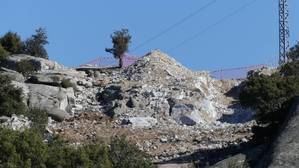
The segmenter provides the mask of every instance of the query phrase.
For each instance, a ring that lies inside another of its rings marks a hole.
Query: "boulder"
[[[67,119],[71,118],[71,115],[64,110],[59,109],[55,108],[51,108],[53,109],[48,110],[48,115],[52,117],[54,120],[59,121],[64,121],[62,120]]]
[[[71,109],[74,105],[74,92],[72,88],[65,89],[51,86],[35,84],[27,84],[29,92],[28,94],[28,98],[27,102],[29,107],[44,109],[46,109],[50,115],[61,120],[67,118],[72,115]]]
[[[72,85],[75,86],[76,86],[77,82],[84,81],[84,79],[86,76],[87,75],[83,72],[78,71],[71,69],[61,69],[59,70],[46,70],[35,74],[30,77],[26,82],[36,84],[41,84],[53,86],[60,86],[61,83],[65,80],[69,80]]]
[[[150,117],[132,117],[128,119],[126,123],[131,124],[132,124],[132,127],[135,128],[150,128],[157,124],[157,119]]]
[[[171,108],[171,112],[170,114],[173,119],[180,124],[186,125],[190,126],[195,125],[198,123],[202,123],[203,122],[202,117],[200,114],[200,113],[194,105],[195,104],[189,103],[175,103]]]
[[[63,66],[54,61],[52,61],[45,59],[31,56],[22,54],[18,54],[20,55],[13,55],[7,58],[6,60],[2,61],[0,66],[4,67],[9,69],[16,70],[16,69],[18,62],[19,62],[23,60],[27,60],[33,63],[34,67],[39,71],[50,70],[55,70],[62,69],[63,67]]]
[[[15,71],[5,68],[1,67],[0,72],[0,74],[7,76],[12,80],[19,82],[24,82],[25,80],[24,76],[21,74]]]

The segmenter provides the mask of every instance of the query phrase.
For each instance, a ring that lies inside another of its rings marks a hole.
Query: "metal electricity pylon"
[[[287,53],[287,52],[289,48],[289,39],[290,35],[288,17],[289,19],[289,13],[287,0],[279,0],[279,64],[283,64],[288,62]]]

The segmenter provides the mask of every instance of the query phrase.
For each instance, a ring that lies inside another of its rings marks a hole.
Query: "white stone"
[[[132,117],[127,120],[131,123],[133,128],[148,128],[152,127],[157,124],[157,119],[150,117]]]

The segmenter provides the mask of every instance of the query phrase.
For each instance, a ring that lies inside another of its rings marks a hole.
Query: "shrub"
[[[93,143],[88,143],[81,146],[75,147],[68,145],[67,142],[58,137],[54,137],[48,144],[43,142],[41,135],[33,130],[27,130],[23,132],[17,132],[1,127],[0,128],[0,168],[10,168],[23,167],[27,168],[34,167],[58,167],[71,168],[75,167],[98,168],[110,168],[114,167],[129,168],[149,168],[154,166],[147,157],[147,155],[139,151],[136,146],[130,144],[123,139],[117,138],[110,143],[111,148],[109,151],[108,145],[100,141],[97,141]]]
[[[280,67],[280,73],[285,76],[299,76],[299,61],[297,60],[295,61],[293,61],[289,63],[285,64]]]
[[[21,72],[24,76],[28,76],[32,74],[37,71],[37,70],[34,65],[30,60],[24,59],[19,62],[18,61],[16,69],[20,74]]]
[[[84,145],[75,149],[72,147],[67,145],[66,142],[58,138],[49,144],[49,155],[51,156],[47,162],[47,166],[50,167],[64,167],[68,168],[75,167],[87,167],[94,168],[92,167],[107,168],[112,168],[112,165],[109,156],[109,150],[106,144],[99,141],[95,143],[87,144]]]
[[[87,156],[82,147],[80,147],[76,149],[73,147],[69,146],[63,141],[58,139],[49,144],[49,154],[50,156],[46,163],[48,168],[49,167],[63,167],[67,168],[78,167],[91,167],[91,163]]]
[[[12,54],[20,54],[22,51],[23,45],[20,37],[17,33],[9,32],[4,35],[4,36],[0,38],[0,43],[6,51],[7,51]]]
[[[74,86],[73,85],[70,80],[71,79],[63,79],[61,82],[61,87],[65,88],[69,88]]]
[[[47,152],[47,146],[43,141],[42,137],[30,130],[27,130],[23,132],[17,132],[4,128],[0,127],[0,168],[13,168],[22,167],[26,168],[35,167],[46,167],[45,162],[48,157]]]
[[[299,55],[299,42],[297,42],[297,43],[294,47],[290,48],[290,50],[287,54],[288,59],[290,59],[292,61],[298,61]]]
[[[253,108],[257,110],[256,116],[257,120],[262,123],[278,123],[283,120],[284,116],[288,109],[290,102],[295,95],[299,93],[299,78],[295,76],[284,77],[279,74],[274,74],[271,76],[259,75],[254,75],[248,78],[244,87],[240,94],[240,100],[243,105],[248,106]]]
[[[31,129],[40,134],[43,135],[44,131],[45,133],[46,126],[48,122],[48,116],[47,111],[39,109],[30,109],[26,114],[31,122],[32,122],[31,127]]]
[[[124,137],[120,137],[122,138],[114,138],[111,143],[111,148],[110,157],[114,168],[149,168],[154,167],[149,158],[148,155],[140,151],[137,147],[137,146],[131,144],[126,141]]]
[[[4,115],[5,116],[10,116],[13,114],[17,114],[17,115],[21,114],[25,114],[26,110],[26,107],[24,103],[23,104],[22,94],[22,90],[20,89],[15,88],[11,83],[11,81],[7,76],[1,75],[0,76],[0,116]]]
[[[48,45],[46,30],[42,28],[38,28],[36,31],[36,34],[31,37],[24,42],[24,46],[23,53],[26,54],[37,57],[39,57],[43,58],[48,59],[48,55],[46,50],[44,47],[47,43]]]
[[[4,59],[8,56],[9,56],[9,52],[5,50],[1,44],[0,45],[0,61]]]
[[[248,79],[245,83],[245,87],[241,90],[240,97],[241,104],[254,108],[257,111],[256,116],[257,120],[262,123],[277,124],[283,121],[285,117],[293,97],[299,94],[299,89],[299,51],[299,42],[287,53],[288,58],[291,62],[284,64],[279,67],[280,71],[270,76],[260,75],[257,73],[253,73],[248,75]]]

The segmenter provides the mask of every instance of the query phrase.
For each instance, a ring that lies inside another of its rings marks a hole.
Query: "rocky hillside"
[[[6,63],[1,65],[1,73],[11,77],[15,86],[23,89],[23,100],[28,107],[34,107],[47,110],[52,119],[48,126],[48,131],[52,134],[60,134],[72,142],[76,143],[97,138],[108,139],[112,136],[119,135],[125,135],[139,146],[139,148],[151,155],[157,161],[165,161],[185,156],[200,150],[220,149],[246,142],[250,140],[252,135],[251,128],[255,123],[252,119],[252,110],[241,107],[236,101],[236,97],[230,96],[226,93],[237,94],[239,81],[230,80],[226,81],[221,81],[211,78],[208,72],[194,72],[188,69],[169,56],[159,51],[153,51],[125,69],[105,69],[80,71],[62,66],[57,63],[24,55],[11,56]],[[34,63],[38,72],[25,77],[16,71],[15,65],[24,58]],[[6,119],[5,125],[13,125],[14,120]],[[205,155],[201,160],[206,160]]]

